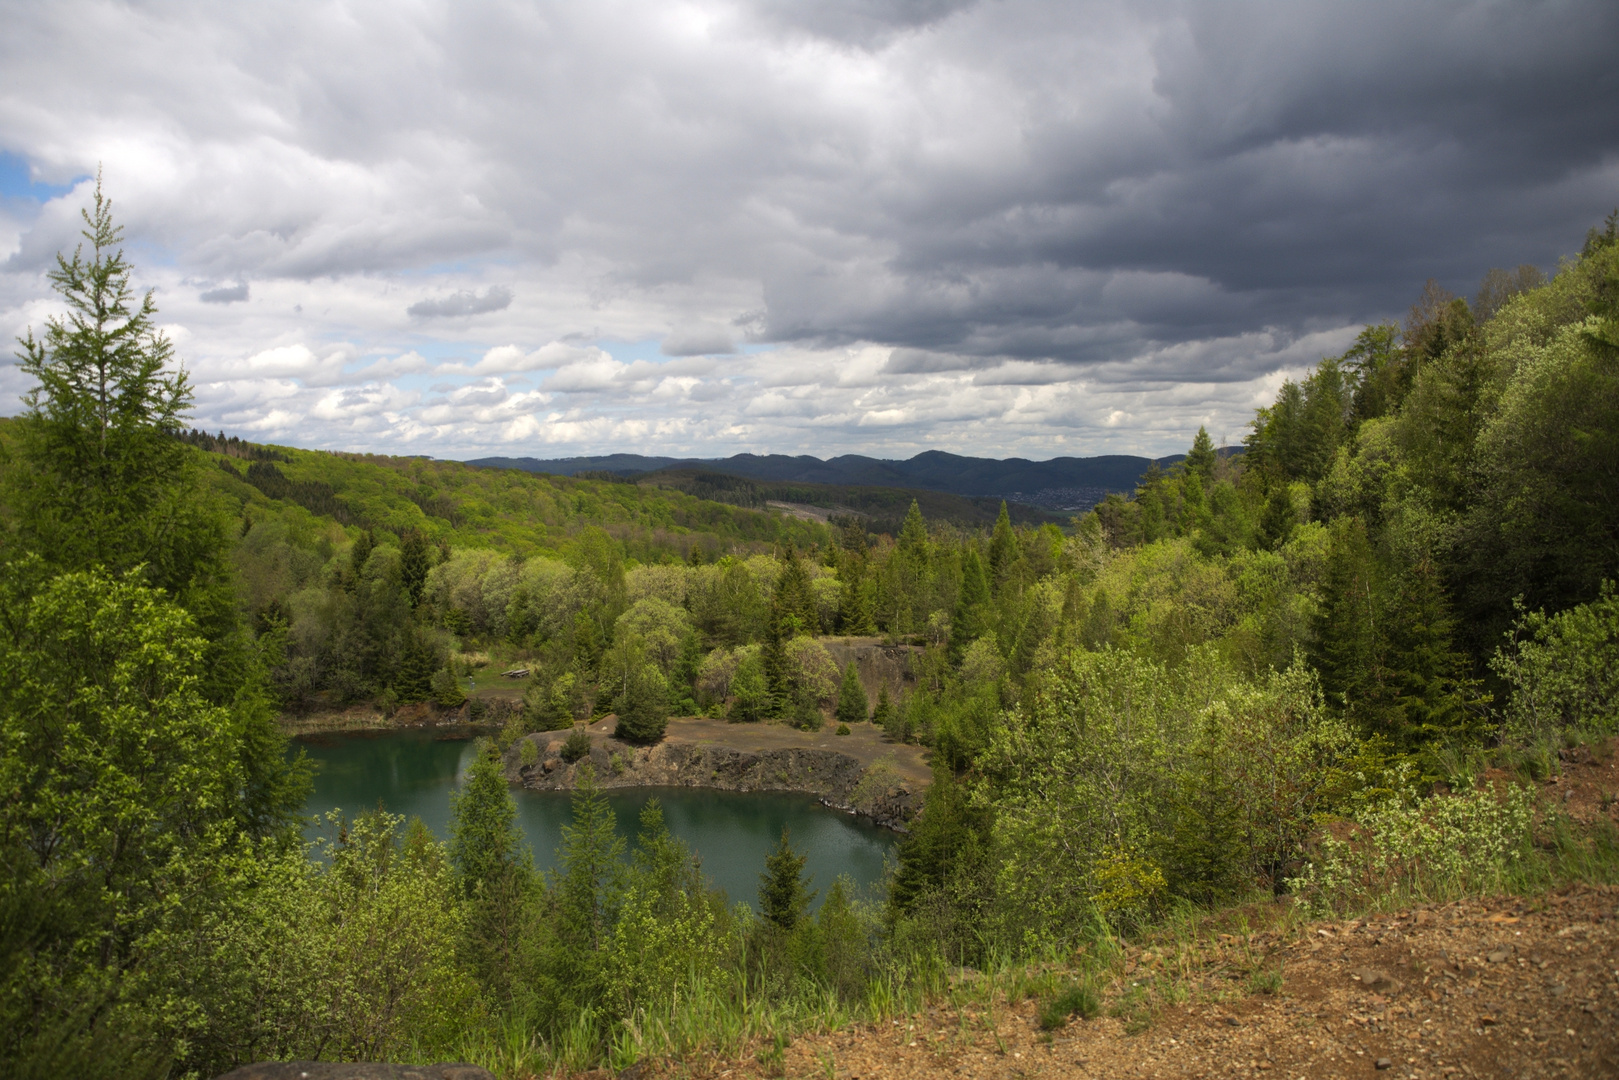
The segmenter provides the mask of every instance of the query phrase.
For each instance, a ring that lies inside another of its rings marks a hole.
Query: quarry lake
[[[757,905],[757,890],[766,855],[774,850],[784,825],[790,830],[793,846],[808,857],[807,868],[821,897],[837,875],[848,874],[869,898],[883,877],[884,859],[894,851],[895,833],[825,807],[809,795],[782,793],[743,793],[697,788],[628,788],[607,792],[621,834],[632,841],[639,812],[651,797],[660,800],[668,827],[700,856],[704,874],[732,900]],[[451,792],[458,788],[473,753],[473,741],[424,730],[309,735],[294,741],[317,765],[312,793],[304,808],[305,817],[322,816],[305,827],[306,839],[330,839],[331,830],[322,815],[336,808],[348,816],[382,805],[389,813],[420,817],[440,840],[448,839]],[[518,820],[540,870],[555,870],[562,827],[570,822],[569,794],[513,788]]]

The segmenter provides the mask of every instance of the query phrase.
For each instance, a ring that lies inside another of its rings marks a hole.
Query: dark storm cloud
[[[1619,6],[1607,0],[1385,4],[1171,0],[632,0],[541,7],[297,0],[263,9],[171,0],[139,5],[0,3],[0,146],[52,183],[82,177],[104,162],[120,212],[159,283],[253,280],[253,303],[224,285],[176,305],[192,351],[224,374],[261,355],[262,387],[216,392],[234,410],[345,424],[368,438],[424,425],[476,439],[734,438],[794,447],[804,415],[854,441],[979,415],[971,435],[986,451],[1062,428],[1158,437],[1206,414],[1190,411],[1200,393],[1227,419],[1248,414],[1281,377],[1346,344],[1361,321],[1400,316],[1428,276],[1469,295],[1489,266],[1553,267],[1619,199]],[[0,222],[0,312],[19,330],[43,311],[41,270],[75,238],[83,190]],[[430,418],[391,380],[427,370],[451,354],[471,379],[535,372],[534,389],[495,403],[493,389],[433,402]],[[709,373],[670,366],[626,377],[639,354],[613,354],[614,342],[655,343],[665,356],[720,356]],[[348,383],[360,372],[378,388],[311,400],[311,388]],[[368,365],[348,373],[331,342]]]

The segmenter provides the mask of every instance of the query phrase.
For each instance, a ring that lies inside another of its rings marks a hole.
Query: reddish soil
[[[1131,948],[1104,996],[1106,1015],[1048,1032],[1038,1026],[1038,1001],[957,993],[905,1021],[800,1037],[788,1047],[780,1064],[753,1059],[665,1064],[659,1074],[730,1080],[778,1075],[849,1080],[925,1077],[1179,1078],[1228,1077],[1448,1080],[1452,1078],[1619,1077],[1619,886],[1575,885],[1549,894],[1431,905],[1344,922],[1299,922],[1283,902],[1213,915],[1192,940],[1171,944],[1150,940]],[[1564,753],[1563,773],[1542,787],[1580,825],[1619,820],[1619,759],[1611,744]],[[1135,984],[1165,984],[1172,973],[1183,1004],[1123,1009]]]
[[[1283,937],[1266,932],[1217,938],[1194,990],[1195,1003],[1167,1008],[1151,1017],[1142,1033],[1131,1035],[1120,1017],[1073,1021],[1053,1034],[1039,1029],[1035,1001],[988,1009],[939,1007],[889,1026],[802,1037],[786,1049],[783,1076],[844,1079],[949,1076],[986,1077],[1409,1077],[1619,1077],[1619,889],[1580,887],[1530,902],[1463,903],[1350,922],[1308,924]],[[763,1077],[779,1072],[746,1060],[670,1069],[666,1074],[721,1078]],[[1256,961],[1264,969],[1281,968],[1284,982],[1276,993],[1253,992],[1243,968]],[[1129,972],[1145,974],[1155,964],[1150,954],[1137,954]]]

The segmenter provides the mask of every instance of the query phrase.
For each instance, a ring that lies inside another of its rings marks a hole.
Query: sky
[[[739,452],[907,457],[924,450],[1028,458],[1184,451],[1199,425],[1231,444],[1284,381],[1347,347],[1364,323],[1402,319],[1427,278],[1469,296],[1487,269],[1530,263],[1552,272],[1619,201],[1619,6],[1608,0],[1451,2],[892,0],[592,0],[588,2],[0,2],[0,335],[15,338],[59,312],[45,274],[72,245],[99,168],[137,273],[195,386],[195,424],[269,443],[455,458],[643,453],[717,457]],[[15,413],[28,383],[12,357],[0,364],[0,414]]]

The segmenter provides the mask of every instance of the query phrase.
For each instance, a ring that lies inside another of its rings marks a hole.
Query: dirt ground
[[[1284,976],[1278,992],[1253,992],[1242,975],[1221,991],[1217,974],[1195,1003],[1168,1008],[1152,1017],[1145,1031],[1131,1035],[1122,1018],[1076,1019],[1052,1034],[1039,1029],[1034,1000],[991,1009],[943,1006],[885,1027],[799,1038],[785,1050],[785,1076],[845,1079],[949,1076],[980,1077],[1166,1078],[1231,1076],[1316,1077],[1619,1077],[1619,890],[1580,888],[1525,904],[1511,901],[1425,908],[1373,919],[1310,925],[1284,941],[1262,932],[1240,941],[1227,934],[1221,952],[1245,948]],[[741,1061],[679,1071],[695,1077],[738,1078],[768,1075],[756,1061]],[[1133,961],[1150,969],[1150,957]]]
[[[664,743],[674,745],[718,746],[753,752],[801,747],[832,750],[851,756],[867,767],[884,756],[890,756],[899,775],[919,790],[930,782],[932,774],[922,747],[912,744],[898,744],[888,741],[879,727],[869,723],[851,725],[851,735],[835,736],[835,725],[829,723],[818,732],[807,732],[784,725],[761,722],[733,724],[723,720],[689,717],[669,719]],[[617,717],[611,715],[590,725],[592,734],[608,735],[616,728]]]
[[[663,1065],[655,1074],[717,1080],[742,1080],[775,1075],[850,1080],[937,1077],[1006,1078],[1167,1078],[1260,1077],[1291,1080],[1344,1077],[1414,1080],[1619,1077],[1619,888],[1581,885],[1534,897],[1507,897],[1425,906],[1353,920],[1304,923],[1287,919],[1284,904],[1231,910],[1212,920],[1188,947],[1133,946],[1108,997],[1112,1001],[1175,967],[1184,1003],[1070,1022],[1052,1033],[1041,1029],[1033,997],[1014,1003],[969,991],[966,972],[949,998],[906,1020],[797,1038],[769,1067],[754,1058]],[[1619,759],[1610,748],[1568,754],[1562,775],[1543,786],[1576,820],[1588,825],[1602,815],[1619,822]]]

